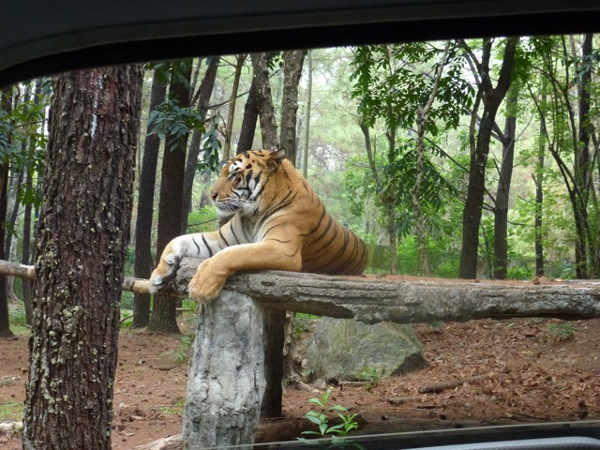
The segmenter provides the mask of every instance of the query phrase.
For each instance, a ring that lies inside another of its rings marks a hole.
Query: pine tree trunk
[[[508,259],[508,244],[507,240],[508,224],[508,215],[509,195],[513,169],[515,141],[516,137],[516,110],[519,91],[515,84],[510,91],[506,106],[507,112],[504,135],[506,140],[503,144],[502,160],[499,179],[496,194],[496,200],[494,214],[495,223],[494,234],[494,254],[495,258],[494,267],[494,278],[499,279],[506,279],[507,275]]]
[[[253,77],[246,102],[244,112],[240,134],[236,150],[237,155],[252,148],[256,129],[256,125],[258,118],[258,90],[256,77]]]
[[[256,80],[257,86],[257,106],[261,127],[262,143],[262,147],[266,149],[273,149],[279,147],[279,142],[277,136],[277,128],[273,103],[267,65],[268,53],[259,53],[251,55],[253,70],[253,76]]]
[[[156,250],[158,259],[169,241],[184,232],[182,219],[184,178],[188,135],[180,136],[167,136],[166,140],[162,166],[161,181],[159,204],[158,231]],[[169,91],[169,97],[173,103],[181,107],[189,107],[190,97],[190,83],[192,64],[191,58],[173,63]],[[154,296],[154,306],[148,328],[157,331],[178,333],[179,329],[176,322],[176,302],[167,295],[159,293]]]
[[[57,77],[54,83],[54,98],[51,110],[44,203],[37,229],[38,243],[32,335],[30,342],[30,367],[26,391],[23,448],[27,450],[110,449],[113,387],[117,356],[121,288],[126,249],[129,237],[135,157],[141,100],[142,66],[121,66],[67,73]]]
[[[231,142],[233,133],[233,129],[239,84],[244,63],[247,57],[247,54],[241,54],[236,56],[236,65],[233,83],[232,86],[232,92],[230,97],[228,113],[227,124],[223,154],[223,160],[228,161],[231,157]]]
[[[4,160],[0,162],[0,259],[5,259],[4,249],[5,245],[6,228],[5,228],[7,208],[7,199],[8,177],[9,172],[8,165],[8,161]],[[0,275],[0,337],[12,337],[13,335],[9,327],[9,319],[6,277]],[[4,88],[0,93],[0,108],[6,112],[12,111],[12,87]],[[10,136],[8,136],[8,141],[10,144]]]
[[[151,129],[147,128],[144,146],[143,159],[140,178],[135,233],[135,252],[134,273],[137,278],[149,278],[153,264],[151,248],[152,224],[154,205],[154,194],[158,156],[160,144],[160,138],[155,134],[149,134]],[[150,295],[136,293],[134,297],[133,327],[138,328],[147,326],[150,316]],[[160,82],[157,72],[153,74],[151,97],[149,111],[153,111],[165,100],[167,85]]]
[[[298,89],[299,83],[302,73],[303,63],[306,50],[283,51],[284,69],[284,75],[283,92],[281,104],[280,147],[285,153],[289,161],[296,165],[297,144],[296,143],[296,132],[298,101]]]
[[[184,203],[182,209],[182,214],[183,232],[187,229],[188,222],[187,218],[191,209],[192,191],[198,159],[201,149],[201,142],[204,134],[202,130],[194,130],[190,147],[188,152],[184,178]],[[215,56],[211,58],[199,89],[199,94],[197,110],[199,115],[203,121],[206,117],[210,100],[214,85],[220,60],[220,56]]]

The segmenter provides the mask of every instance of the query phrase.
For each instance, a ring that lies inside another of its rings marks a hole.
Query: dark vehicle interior
[[[0,14],[0,87],[36,77],[75,69],[160,59],[243,52],[454,38],[593,32],[600,32],[600,3],[595,0],[510,0],[500,1],[478,0],[303,0],[284,2],[271,0],[202,2],[144,0],[124,2],[110,0],[92,3],[70,0],[50,2],[37,0],[5,3]],[[576,422],[415,432],[359,437],[341,446],[345,448],[382,449],[414,448],[491,449],[600,449],[600,421]],[[329,443],[317,440],[307,443],[260,444],[253,448],[331,448]]]

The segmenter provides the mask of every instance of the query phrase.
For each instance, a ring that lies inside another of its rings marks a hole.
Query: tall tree
[[[310,122],[312,103],[313,66],[312,61],[312,53],[309,49],[307,53],[308,65],[307,90],[307,95],[305,109],[305,133],[303,157],[302,168],[304,178],[308,178],[308,157],[309,149],[310,127]]]
[[[377,200],[383,214],[391,251],[395,256],[397,236],[407,233],[411,226],[416,226],[424,237],[424,227],[417,224],[427,206],[435,210],[441,206],[440,193],[449,186],[425,155],[425,133],[434,136],[444,129],[457,128],[461,111],[471,104],[472,90],[468,83],[457,75],[462,71],[462,60],[453,43],[447,43],[444,50],[428,43],[409,43],[394,45],[365,46],[357,48],[352,62],[354,83],[352,95],[359,101],[360,126],[364,136],[371,171],[378,163],[383,167],[379,174],[375,176]],[[384,123],[387,150],[383,156],[376,158],[371,146],[368,128],[375,126],[378,121]],[[390,270],[396,272],[397,257],[391,257]],[[412,130],[409,136],[397,136],[401,129]],[[412,132],[413,128],[417,128],[417,143]],[[416,185],[417,189],[408,190],[404,187]],[[421,248],[425,249],[423,238]]]
[[[418,105],[416,109],[417,146],[416,175],[415,185],[412,191],[412,203],[415,209],[415,229],[417,237],[417,248],[419,256],[419,263],[422,273],[429,275],[431,271],[428,259],[427,250],[427,239],[423,206],[421,201],[422,195],[424,170],[425,136],[427,125],[434,101],[436,99],[442,74],[447,63],[452,42],[448,41],[445,46],[443,54],[435,69],[432,82],[431,90],[422,105]]]
[[[184,178],[184,194],[182,212],[183,231],[187,228],[188,221],[187,220],[191,207],[192,191],[195,175],[197,171],[198,158],[203,148],[201,144],[202,139],[205,133],[205,126],[193,130],[189,151],[188,152]],[[214,87],[220,60],[220,56],[213,56],[208,58],[207,68],[197,93],[193,96],[198,98],[196,107],[197,111],[196,121],[205,122],[210,100]]]
[[[508,216],[509,196],[513,170],[514,155],[516,134],[517,106],[519,91],[519,87],[518,83],[512,83],[507,99],[506,110],[505,127],[503,137],[502,159],[499,174],[498,186],[496,191],[494,213],[494,278],[499,279],[506,279],[507,275],[508,259]]]
[[[280,147],[285,153],[287,158],[296,166],[296,157],[297,151],[296,136],[297,120],[298,98],[298,89],[299,83],[302,73],[304,58],[306,54],[306,50],[283,51],[283,69],[284,73],[283,92],[281,103],[280,145]]]
[[[483,111],[477,134],[476,143],[472,144],[467,193],[463,214],[463,227],[459,277],[464,278],[475,278],[477,274],[478,246],[479,242],[479,228],[481,219],[485,186],[485,170],[490,147],[490,141],[497,111],[509,88],[515,63],[515,56],[516,48],[519,38],[513,37],[505,39],[503,55],[498,80],[495,88],[492,83],[490,60],[492,53],[493,40],[489,38],[483,39],[483,46],[480,60],[465,41],[460,41],[461,45],[467,56],[479,88],[477,98],[483,105]],[[474,142],[474,127],[471,127],[471,141]],[[474,104],[478,107],[479,101]]]
[[[129,234],[139,111],[141,100],[142,69],[138,66],[120,66],[67,73],[56,77],[51,112],[44,202],[37,228],[37,259],[29,372],[25,404],[23,448],[30,450],[73,449],[111,449],[112,400],[120,323],[120,301],[125,255]]]
[[[231,142],[233,134],[233,129],[239,86],[243,67],[247,57],[247,54],[236,55],[236,61],[234,77],[232,85],[232,90],[229,102],[227,121],[225,136],[225,140],[223,152],[223,160],[228,161],[231,157]],[[254,122],[256,123],[256,117]]]
[[[593,178],[598,162],[598,157],[592,157],[590,139],[594,143],[595,155],[599,154],[598,139],[591,115],[596,107],[592,108],[591,83],[591,74],[598,63],[594,57],[592,34],[587,34],[582,37],[580,51],[575,37],[571,37],[569,46],[566,35],[555,38],[535,38],[533,42],[542,56],[542,72],[551,89],[552,115],[552,132],[559,137],[553,138],[548,149],[558,167],[569,197],[575,225],[575,269],[577,278],[600,277],[600,244],[598,237],[600,218],[600,207],[597,203],[597,192]],[[575,86],[577,95],[572,94]]]
[[[259,111],[258,110],[258,83],[257,78],[253,76],[244,109],[244,113],[238,142],[236,150],[237,154],[241,153],[252,148],[255,134]]]
[[[5,230],[7,207],[7,198],[9,167],[8,159],[9,149],[12,144],[12,139],[9,121],[9,115],[12,110],[12,105],[13,87],[6,87],[0,93],[0,120],[8,121],[5,123],[0,123],[0,142],[2,153],[0,156],[0,259],[5,259],[4,248],[5,248],[6,228]],[[6,276],[0,276],[0,337],[14,336],[9,327],[8,305]]]
[[[150,132],[151,125],[149,121],[144,144],[143,159],[140,178],[135,233],[135,253],[134,272],[136,277],[143,278],[149,278],[154,263],[151,250],[152,222],[154,206],[154,195],[157,165],[160,143],[160,139],[157,135]],[[132,327],[137,328],[147,326],[150,318],[150,294],[135,293],[134,300],[133,322]],[[153,73],[150,104],[149,109],[149,116],[165,101],[167,85],[161,72],[161,67],[157,66]]]
[[[277,134],[277,127],[269,77],[269,69],[268,67],[269,53],[257,53],[251,55],[253,70],[253,77],[256,81],[257,105],[261,128],[262,144],[263,148],[272,149],[279,146],[279,142]]]
[[[157,257],[159,257],[168,242],[183,232],[182,210],[183,206],[183,193],[187,143],[189,135],[189,130],[185,128],[182,132],[167,134],[162,164],[159,204],[157,246],[156,244]],[[184,108],[189,108],[191,98],[190,85],[192,65],[192,59],[185,59],[172,62],[168,98],[170,106],[177,110]],[[154,297],[154,305],[148,328],[158,331],[169,332],[179,332],[176,320],[176,304],[170,296],[158,292]]]

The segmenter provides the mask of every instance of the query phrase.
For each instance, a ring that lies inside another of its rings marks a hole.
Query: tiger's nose
[[[211,199],[214,201],[216,201],[218,196],[218,192],[214,191],[213,190],[210,194]]]

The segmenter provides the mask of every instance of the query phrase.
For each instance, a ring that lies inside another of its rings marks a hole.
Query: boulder
[[[424,367],[425,363],[421,353],[422,347],[411,325],[403,325],[386,322],[370,325],[350,319],[337,319],[324,317],[319,320],[306,351],[307,369],[313,378],[320,378],[340,380],[356,380],[404,373]]]

